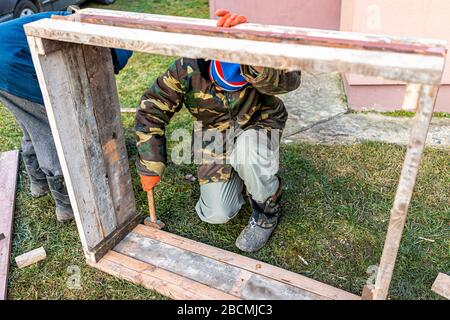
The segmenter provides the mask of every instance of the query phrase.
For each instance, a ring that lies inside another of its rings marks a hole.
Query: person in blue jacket
[[[56,204],[56,214],[58,222],[65,222],[73,219],[73,214],[51,131],[46,113],[42,96],[23,26],[28,23],[56,15],[69,15],[69,12],[45,12],[5,22],[0,24],[0,102],[12,112],[23,132],[21,153],[30,181],[30,189],[32,197],[39,197],[51,192]],[[111,49],[115,73],[124,68],[133,52],[117,49]]]

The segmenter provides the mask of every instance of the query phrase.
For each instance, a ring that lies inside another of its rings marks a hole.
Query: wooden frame
[[[404,103],[418,109],[392,210],[386,241],[374,289],[371,293],[374,299],[386,298],[423,150],[445,61],[446,43],[442,41],[367,35],[276,26],[245,24],[233,29],[215,28],[214,20],[208,20],[91,9],[84,9],[71,16],[40,20],[25,26],[34,62],[74,211],[84,251],[89,264],[107,272],[159,291],[174,298],[191,298],[254,299],[258,298],[297,299],[354,299],[360,297],[276,267],[166,233],[138,225],[139,216],[135,208],[123,135],[120,125],[120,113],[109,48],[120,48],[150,53],[193,58],[218,59],[231,62],[292,70],[305,70],[325,72],[348,72],[404,81],[409,84]],[[181,271],[175,262],[177,258],[199,267]],[[206,264],[210,267],[199,270]]]

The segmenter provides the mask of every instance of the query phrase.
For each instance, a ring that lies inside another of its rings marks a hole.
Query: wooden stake
[[[153,190],[151,190],[147,192],[147,196],[149,208],[149,212],[151,220],[151,222],[156,223],[157,219],[156,215],[156,211],[155,207]]]

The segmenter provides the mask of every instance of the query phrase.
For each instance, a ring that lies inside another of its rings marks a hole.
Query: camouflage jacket
[[[137,167],[139,174],[148,176],[157,175],[162,176],[167,160],[166,149],[165,128],[174,114],[180,110],[184,104],[197,121],[201,121],[201,125],[194,126],[194,134],[199,132],[216,131],[224,135],[231,130],[237,132],[251,128],[260,129],[283,129],[288,115],[287,111],[282,101],[273,95],[289,92],[296,89],[300,84],[300,72],[285,72],[265,67],[262,72],[258,73],[248,66],[241,66],[242,74],[250,84],[242,90],[235,92],[222,91],[211,81],[208,73],[210,61],[182,58],[175,61],[167,71],[155,81],[142,97],[140,107],[136,113],[136,134],[138,154],[137,161]],[[198,172],[199,184],[229,180],[233,168],[224,161],[219,163],[203,160],[199,163]],[[228,155],[225,151],[214,155],[215,159],[226,159]],[[194,152],[207,152],[204,141],[199,151],[194,148]]]

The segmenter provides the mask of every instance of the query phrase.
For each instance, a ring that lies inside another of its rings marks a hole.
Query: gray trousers
[[[22,145],[22,156],[28,173],[34,181],[46,179],[46,176],[62,176],[62,172],[53,138],[44,106],[15,96],[0,90],[0,102],[12,112],[18,123],[21,127],[23,132]]]
[[[278,139],[274,139],[275,144],[271,144],[264,131],[250,129],[242,133],[236,140],[233,151],[231,152],[230,163],[234,170],[231,179],[225,182],[209,183],[200,186],[200,197],[196,205],[196,211],[201,220],[208,223],[215,224],[222,224],[227,222],[234,217],[238,213],[245,201],[242,194],[244,183],[247,191],[255,201],[262,203],[275,194],[279,186],[279,181],[276,175],[278,171],[279,159],[279,152]]]

